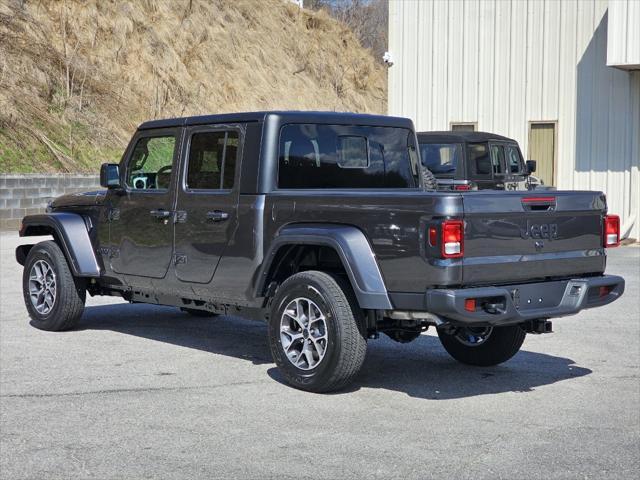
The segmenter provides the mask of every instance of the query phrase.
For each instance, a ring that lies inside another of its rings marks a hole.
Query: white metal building
[[[640,239],[640,0],[389,0],[389,49],[394,63],[389,70],[389,114],[412,117],[418,130],[474,129],[502,134],[517,139],[525,156],[538,161],[538,172],[546,182],[562,189],[586,189],[601,190],[607,193],[610,213],[620,214],[623,234]]]

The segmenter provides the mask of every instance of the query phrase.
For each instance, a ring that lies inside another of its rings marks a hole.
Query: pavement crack
[[[126,393],[146,393],[197,390],[215,389],[229,387],[250,385],[266,383],[265,381],[249,381],[245,382],[235,382],[216,385],[191,386],[169,387],[126,388],[97,390],[91,391],[68,392],[56,393],[34,393],[12,394],[6,394],[0,395],[0,398],[38,398],[61,397],[75,396],[96,395],[102,395]]]

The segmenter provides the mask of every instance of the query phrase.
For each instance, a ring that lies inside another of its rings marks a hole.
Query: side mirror
[[[101,165],[100,174],[100,186],[110,189],[119,188],[120,184],[119,166],[120,165],[116,164],[105,163]]]
[[[526,165],[528,173],[533,173],[536,171],[536,167],[537,163],[535,160],[527,160],[526,163]]]

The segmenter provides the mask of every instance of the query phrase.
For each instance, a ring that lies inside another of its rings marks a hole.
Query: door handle
[[[229,213],[218,210],[216,210],[214,211],[207,212],[206,217],[209,220],[216,222],[227,220],[229,217]]]
[[[169,210],[162,209],[158,209],[156,210],[152,210],[150,211],[150,215],[156,218],[163,219],[170,217],[171,213]]]

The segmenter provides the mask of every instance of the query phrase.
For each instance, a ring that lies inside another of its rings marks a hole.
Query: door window
[[[479,143],[477,144],[469,144],[468,149],[468,156],[471,173],[474,178],[488,179],[492,178],[492,165],[488,147],[485,143]]]
[[[166,136],[144,137],[139,139],[136,144],[129,161],[127,170],[126,185],[133,190],[166,190],[170,187],[170,182],[176,142],[175,136],[171,135]]]
[[[186,188],[193,190],[227,190],[233,188],[235,175],[239,137],[237,131],[231,130],[229,131],[216,131],[196,133],[192,135],[189,150],[186,183]]]
[[[524,163],[519,150],[517,146],[513,145],[505,145],[505,154],[508,172],[512,174],[522,174],[524,171]]]
[[[492,170],[494,175],[498,174],[504,174],[504,167],[505,163],[504,158],[504,149],[502,145],[491,145],[491,156]]]

